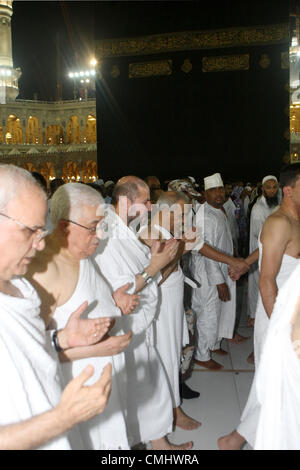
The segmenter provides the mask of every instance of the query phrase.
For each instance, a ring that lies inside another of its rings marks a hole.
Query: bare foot
[[[228,341],[235,344],[240,344],[248,340],[249,339],[251,338],[249,337],[244,337],[240,335],[237,333],[235,333],[232,339],[227,339],[227,341]]]
[[[169,443],[166,437],[164,437],[157,440],[155,440],[151,441],[152,450],[188,450],[192,449],[193,445],[192,441],[178,445],[173,444]]]
[[[178,407],[174,409],[174,417],[175,425],[182,429],[187,430],[192,430],[196,429],[201,426],[201,423],[192,418],[185,414],[181,408],[179,407]]]
[[[220,355],[224,355],[222,356],[229,355],[227,354],[229,353],[221,348],[214,350],[210,350],[214,353]]]
[[[211,370],[218,370],[223,368],[224,366],[220,364],[212,359],[211,359],[207,361],[200,361],[195,359],[195,364],[200,365],[198,366],[204,367]]]
[[[246,442],[244,438],[235,430],[232,433],[225,436],[219,438],[218,441],[218,446],[220,450],[240,450],[244,443]]]
[[[254,364],[255,360],[254,362],[254,352],[253,352],[248,356],[247,361],[248,363],[253,364]]]

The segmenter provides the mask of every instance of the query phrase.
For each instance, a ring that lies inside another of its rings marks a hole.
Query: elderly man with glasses
[[[68,385],[62,395],[57,359],[53,347],[47,343],[44,323],[40,316],[40,299],[32,286],[23,278],[33,257],[45,247],[44,238],[47,232],[44,227],[47,207],[46,195],[41,187],[27,171],[12,165],[0,165],[0,299],[1,310],[0,321],[0,367],[2,382],[0,389],[0,449],[72,449],[71,440],[80,438],[75,429],[68,435],[64,434],[79,422],[89,419],[104,410],[110,391],[110,366],[106,370],[102,378],[92,387],[82,386],[93,374],[93,368],[89,367]],[[62,342],[68,348],[73,346],[82,347],[100,340],[109,328],[109,320],[95,319],[81,320],[80,316],[86,306],[81,306],[71,316],[65,328],[60,331],[56,338],[57,343]]]
[[[108,364],[112,364],[112,392],[105,413],[79,426],[80,433],[85,449],[96,450],[129,449],[129,445],[125,420],[125,409],[121,400],[126,379],[125,362],[123,350],[127,347],[131,339],[131,332],[123,334],[118,318],[133,311],[139,300],[139,296],[126,294],[129,284],[122,286],[113,293],[90,257],[96,249],[99,243],[97,230],[103,218],[98,209],[105,203],[100,193],[87,185],[79,183],[70,183],[59,187],[52,197],[50,205],[50,215],[54,230],[45,240],[46,246],[44,251],[38,254],[30,269],[28,276],[40,295],[42,302],[41,313],[48,329],[54,331],[54,336],[67,324],[71,307],[85,301],[89,302],[89,317],[112,317],[116,323],[114,330],[100,342],[90,346],[64,350],[64,346],[61,342],[57,348],[61,356],[63,377],[67,381],[78,374],[89,362],[95,367],[95,377],[100,376],[104,367]]]

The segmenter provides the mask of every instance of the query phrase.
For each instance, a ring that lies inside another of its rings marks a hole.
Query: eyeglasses
[[[72,223],[85,229],[89,231],[90,235],[95,235],[97,230],[98,226],[90,228],[80,224],[74,221],[67,219],[63,219],[66,221],[70,223]]]
[[[49,232],[48,230],[45,230],[45,228],[41,227],[34,229],[27,226],[18,220],[9,216],[5,214],[0,212],[0,215],[7,218],[11,220],[20,226],[20,227],[29,231],[31,235],[35,237],[35,241],[38,242],[45,238]]]

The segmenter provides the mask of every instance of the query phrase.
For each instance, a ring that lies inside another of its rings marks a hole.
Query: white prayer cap
[[[204,189],[207,190],[213,188],[219,187],[223,187],[224,186],[220,173],[216,173],[212,175],[205,178],[204,179]]]
[[[277,183],[278,181],[276,177],[272,175],[267,175],[269,176],[265,176],[262,181],[262,185],[267,181],[271,180],[275,180]]]

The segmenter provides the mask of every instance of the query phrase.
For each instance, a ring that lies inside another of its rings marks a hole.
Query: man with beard
[[[262,183],[262,195],[254,205],[251,212],[250,225],[250,233],[249,252],[251,253],[258,248],[258,239],[260,232],[267,217],[273,213],[278,207],[279,202],[278,197],[279,187],[277,179],[275,176],[270,175],[263,178]],[[258,261],[252,265],[249,271],[248,282],[248,316],[254,320],[257,305],[259,289],[259,276]]]

